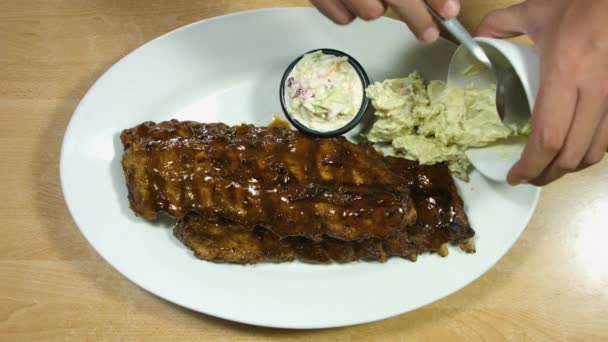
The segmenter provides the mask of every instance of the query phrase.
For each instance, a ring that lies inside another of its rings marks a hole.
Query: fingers
[[[320,12],[337,24],[342,25],[348,24],[353,21],[355,17],[345,6],[340,0],[311,0],[311,2],[314,6],[318,8]]]
[[[421,41],[428,43],[434,42],[439,36],[439,30],[427,9],[425,3],[421,0],[389,0],[388,3],[398,15],[408,26],[417,37]]]
[[[551,71],[541,73],[541,84],[535,108],[532,117],[532,132],[520,159],[509,172],[507,179],[511,185],[529,182],[540,176],[558,154],[565,142],[572,123],[578,96],[576,86],[561,77],[557,72]],[[544,69],[551,65],[543,65]]]
[[[460,8],[460,4],[458,0],[427,0],[426,2],[442,17],[446,19],[450,19],[455,18],[459,14]]]
[[[526,33],[526,24],[524,6],[523,3],[503,9],[493,11],[486,15],[477,29],[475,35],[480,36],[498,38],[509,38],[521,35]]]
[[[423,0],[311,0],[311,3],[321,11],[326,16],[336,23],[344,25],[350,23],[355,17],[359,17],[365,20],[372,20],[381,16],[385,13],[387,4],[391,6],[398,15],[408,26],[412,30],[419,40],[429,43],[434,42],[439,36],[440,32],[437,26],[434,22]],[[460,4],[458,0],[428,0],[428,4],[434,8],[441,16],[448,19],[456,17],[460,10]]]
[[[608,149],[608,112],[605,112],[598,126],[598,128],[594,136],[590,147],[585,156],[584,161],[584,165],[593,165],[597,163],[605,156]]]
[[[557,159],[557,166],[569,172],[574,171],[579,167],[591,145],[594,136],[593,132],[596,132],[606,110],[604,100],[600,93],[591,87],[580,91],[575,113],[573,121],[564,146]]]
[[[571,172],[577,171],[588,166],[584,159],[592,144],[594,137],[593,131],[599,134],[598,127],[604,115],[605,109],[604,100],[600,93],[591,89],[582,90],[579,94],[576,109],[572,123],[563,147],[557,156],[544,172],[530,183],[541,186],[552,182]]]
[[[343,3],[350,11],[352,13],[356,16],[364,20],[371,20],[376,19],[380,17],[385,13],[386,9],[385,3],[380,0],[342,0]]]

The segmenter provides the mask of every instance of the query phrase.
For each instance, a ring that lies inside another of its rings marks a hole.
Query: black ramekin
[[[296,58],[287,68],[281,80],[280,89],[280,100],[283,111],[288,121],[299,130],[304,133],[310,135],[324,137],[332,137],[339,136],[351,130],[362,121],[370,101],[365,94],[365,89],[369,86],[370,82],[368,77],[365,71],[358,61],[349,55],[341,51],[333,49],[322,48],[309,51]],[[297,63],[306,55],[317,51],[336,56],[343,56],[348,58],[348,62],[353,66],[359,77],[363,86],[363,99],[359,111],[352,120],[345,125],[335,130],[322,132],[309,128],[292,117],[287,109],[285,99],[285,86],[290,73]]]

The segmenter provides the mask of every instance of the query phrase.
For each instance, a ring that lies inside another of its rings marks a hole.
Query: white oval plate
[[[421,46],[402,23],[391,19],[381,19],[369,23],[357,22],[345,27],[335,26],[311,8],[287,8],[244,12],[194,23],[147,43],[117,63],[100,78],[85,96],[72,117],[63,141],[60,170],[64,197],[75,222],[94,249],[119,272],[143,288],[173,303],[214,316],[255,325],[288,328],[318,328],[344,326],[378,320],[419,308],[454,292],[478,278],[503,256],[523,231],[535,207],[539,193],[537,189],[524,186],[513,188],[487,180],[474,172],[469,183],[458,183],[471,223],[477,233],[477,253],[471,256],[452,248],[448,258],[424,254],[416,263],[397,258],[385,263],[359,262],[342,265],[311,265],[298,262],[249,266],[216,264],[199,260],[172,235],[169,223],[150,223],[138,218],[130,211],[120,161],[123,149],[118,137],[121,131],[147,120],[158,121],[173,118],[212,122],[267,124],[274,113],[279,114],[279,82],[285,67],[297,56],[314,48],[327,47],[345,51],[357,59],[374,80],[404,76],[416,68],[427,79],[445,79],[453,45],[443,40],[431,46]]]

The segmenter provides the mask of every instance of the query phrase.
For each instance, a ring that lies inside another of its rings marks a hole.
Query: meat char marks
[[[250,228],[262,226],[281,236],[303,236],[318,241],[324,236],[350,241],[374,237],[383,238],[414,223],[416,218],[408,187],[382,161],[382,157],[371,146],[352,144],[342,137],[327,139],[307,137],[295,131],[277,127],[259,128],[247,125],[230,127],[223,124],[205,124],[190,122],[167,121],[158,124],[146,123],[122,132],[121,138],[126,149],[122,161],[126,177],[132,211],[143,218],[152,219],[161,211],[179,219],[192,211],[205,216],[216,216]]]
[[[415,260],[418,254],[426,252],[436,252],[445,253],[445,243],[458,244],[467,252],[475,252],[470,240],[474,235],[464,211],[463,202],[445,165],[421,166],[414,162],[399,158],[385,157],[384,161],[411,189],[418,218],[415,225],[409,226],[404,230],[398,230],[385,239],[371,238],[358,241],[344,241],[332,238],[326,238],[318,242],[302,237],[281,237],[269,230],[261,227],[252,230],[230,222],[209,218],[196,214],[190,214],[180,220],[174,229],[174,235],[194,251],[197,257],[208,260],[237,263],[282,262],[297,259],[316,263],[337,262],[348,262],[356,260],[371,260],[384,261],[393,256],[400,256]]]
[[[127,181],[130,206],[137,215],[151,220],[161,211],[179,219],[173,233],[201,258],[216,261],[241,263],[276,262],[298,259],[313,262],[345,262],[362,259],[383,261],[392,256],[415,257],[418,253],[439,251],[447,243],[462,243],[474,235],[465,215],[462,202],[451,177],[444,165],[426,167],[404,159],[380,156],[370,145],[349,143],[345,138],[314,138],[280,127],[229,126],[222,124],[205,124],[172,120],[156,124],[148,122],[124,131],[121,136],[125,149],[122,162]]]

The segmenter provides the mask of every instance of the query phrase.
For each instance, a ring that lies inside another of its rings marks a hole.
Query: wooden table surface
[[[537,210],[526,231],[510,252],[491,270],[466,288],[438,302],[413,312],[380,322],[352,327],[317,331],[291,331],[259,328],[221,320],[184,309],[149,294],[117,273],[94,252],[78,231],[65,206],[59,182],[58,165],[62,136],[75,107],[90,86],[109,66],[141,44],[171,30],[200,19],[258,7],[308,5],[306,1],[273,0],[0,0],[0,191],[2,234],[0,241],[0,341],[45,339],[90,340],[269,340],[273,339],[368,340],[436,339],[453,340],[533,340],[608,339],[608,161],[548,186],[544,190]],[[463,20],[468,27],[474,26],[489,9],[506,5],[514,1],[464,0]]]

